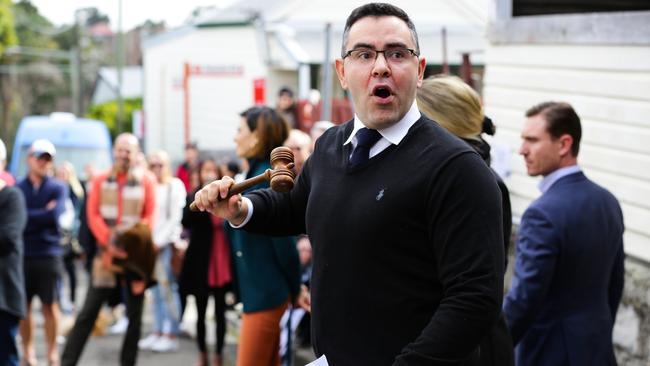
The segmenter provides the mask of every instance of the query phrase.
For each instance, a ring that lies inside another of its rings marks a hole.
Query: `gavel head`
[[[273,149],[270,155],[270,162],[272,167],[270,184],[272,190],[283,193],[289,192],[293,188],[295,175],[292,169],[294,165],[294,158],[292,150],[290,148],[281,146]]]

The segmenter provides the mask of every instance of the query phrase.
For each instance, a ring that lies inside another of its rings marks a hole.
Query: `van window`
[[[106,154],[106,148],[75,147],[64,147],[56,146],[56,155],[54,161],[54,167],[65,161],[69,161],[74,167],[78,178],[83,181],[87,180],[85,169],[86,164],[92,164],[95,169],[99,171],[105,171],[111,166],[110,154]],[[20,156],[24,157],[19,163],[16,177],[25,177],[28,169],[26,160],[28,155],[29,146],[22,146]]]

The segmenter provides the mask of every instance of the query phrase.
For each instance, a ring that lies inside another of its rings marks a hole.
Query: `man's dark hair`
[[[544,102],[534,106],[527,110],[526,117],[532,117],[540,115],[546,120],[546,125],[548,133],[554,138],[558,138],[565,134],[570,135],[573,139],[571,151],[574,157],[578,157],[581,135],[581,125],[580,118],[570,104],[562,102]]]
[[[344,57],[347,50],[345,49],[349,34],[350,28],[359,20],[366,17],[373,17],[394,16],[404,21],[410,30],[415,44],[415,51],[418,55],[420,51],[418,38],[414,23],[413,23],[405,11],[393,5],[385,3],[368,3],[353,10],[348,17],[344,28],[341,52],[341,57]]]
[[[282,96],[286,94],[288,96],[291,98],[293,98],[294,94],[293,90],[286,86],[279,89],[278,94],[278,96]]]

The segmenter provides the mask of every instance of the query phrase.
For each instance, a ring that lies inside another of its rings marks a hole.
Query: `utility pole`
[[[69,51],[70,55],[69,58],[70,62],[70,66],[72,103],[72,111],[74,115],[80,117],[81,115],[81,107],[80,74],[80,62],[78,48],[74,47]]]
[[[122,26],[122,0],[118,0],[118,17],[117,62],[117,77],[118,81],[117,90],[117,102],[118,106],[117,117],[117,135],[123,131],[124,109],[124,103],[122,93],[123,74],[124,54],[124,50]]]
[[[332,76],[331,71],[332,67],[330,59],[331,27],[331,23],[327,22],[325,28],[325,57],[322,66],[322,100],[321,116],[320,119],[328,121],[331,120]]]
[[[447,32],[446,27],[443,27],[441,31],[442,43],[442,73],[445,74],[449,74],[450,70],[449,69],[448,57],[447,52]]]
[[[80,19],[80,8],[74,11],[74,31],[76,47],[71,48],[71,77],[74,84],[71,86],[73,97],[74,97],[76,88],[76,99],[73,103],[73,113],[77,116],[81,116],[85,110],[83,100],[83,83],[82,60],[81,53],[84,46],[83,39],[83,31]]]

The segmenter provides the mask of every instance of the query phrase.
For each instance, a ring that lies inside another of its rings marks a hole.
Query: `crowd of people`
[[[122,365],[136,364],[138,351],[175,352],[179,349],[180,324],[191,295],[197,312],[196,337],[199,365],[222,365],[226,326],[225,314],[227,293],[243,304],[242,324],[238,364],[257,365],[262,358],[280,364],[280,341],[281,319],[309,277],[310,256],[298,256],[297,237],[276,238],[248,235],[234,230],[219,217],[189,209],[194,193],[206,184],[225,176],[240,180],[259,174],[269,167],[270,150],[284,144],[296,153],[296,174],[314,147],[310,136],[289,126],[276,110],[266,107],[252,107],[242,113],[240,127],[235,137],[239,161],[218,160],[209,155],[201,156],[196,142],[185,145],[185,161],[178,166],[174,174],[168,153],[156,150],[145,156],[140,150],[137,138],[129,133],[120,134],[114,141],[112,168],[106,172],[96,172],[89,168],[87,182],[79,182],[73,164],[56,161],[56,147],[48,140],[37,140],[29,147],[27,176],[17,182],[2,168],[3,209],[11,219],[1,229],[13,245],[3,256],[3,260],[13,260],[2,275],[11,276],[13,287],[3,288],[3,328],[6,345],[14,345],[18,324],[22,348],[2,349],[2,356],[11,364],[17,363],[19,353],[23,364],[34,365],[38,363],[33,342],[32,298],[38,297],[45,321],[44,326],[48,364],[74,365],[78,363],[89,337],[99,326],[104,305],[110,310],[124,303],[126,315],[117,318],[112,326],[102,325],[115,333],[126,333],[119,358]],[[217,340],[213,358],[209,354],[206,339],[206,311],[210,296],[214,301]],[[146,289],[151,295],[151,311],[154,320],[150,335],[141,335],[141,321]],[[90,279],[81,308],[77,311],[78,273],[83,258]],[[61,311],[75,318],[74,326],[65,333],[60,325]],[[294,324],[284,321],[282,327],[295,332],[300,320],[294,316]],[[61,356],[56,345],[61,333],[67,335]],[[302,336],[309,342],[308,321],[303,323]],[[318,133],[334,124],[323,122],[313,132]],[[304,237],[299,244],[303,252],[310,244]],[[2,159],[7,159],[2,143]],[[284,363],[288,364],[289,355],[285,354]],[[69,281],[62,281],[65,272]]]
[[[122,133],[114,140],[112,169],[92,174],[85,186],[78,180],[71,164],[56,161],[56,147],[46,140],[35,140],[29,149],[27,176],[16,183],[2,168],[7,155],[0,143],[0,270],[4,286],[0,287],[0,363],[16,365],[20,353],[24,364],[37,364],[33,341],[32,298],[38,297],[42,305],[48,364],[77,365],[104,304],[125,303],[128,322],[120,355],[121,365],[135,365],[139,351],[172,352],[178,350],[181,322],[192,295],[197,312],[196,335],[198,365],[223,366],[229,292],[243,306],[236,364],[242,366],[289,364],[293,336],[312,343],[317,357],[330,365],[616,365],[611,334],[624,283],[623,219],[617,199],[585,176],[577,162],[582,131],[578,115],[567,102],[544,102],[526,111],[520,151],[530,176],[543,176],[540,186],[543,195],[524,212],[517,234],[513,281],[504,299],[504,279],[512,222],[508,188],[490,165],[490,147],[484,136],[496,133],[495,125],[486,115],[479,95],[459,78],[442,74],[424,79],[425,58],[420,54],[417,33],[409,16],[395,5],[371,3],[355,9],[347,19],[336,69],[341,86],[350,93],[355,114],[351,121],[337,126],[325,121],[314,123],[310,135],[298,129],[292,90],[280,89],[277,108],[254,106],[241,113],[235,139],[237,161],[219,161],[201,153],[196,143],[185,145],[185,160],[174,173],[167,152],[155,151],[144,157],[134,134]],[[230,196],[231,185],[269,170],[271,150],[283,144],[294,153],[296,182],[290,193],[273,192],[267,182]],[[56,341],[59,326],[63,267],[69,276],[69,309],[77,317],[59,357]],[[77,312],[75,259],[84,255],[91,278],[82,307]],[[215,302],[216,346],[211,355],[206,340],[206,314],[210,297]],[[141,335],[141,321],[148,289],[154,321],[150,335]],[[23,352],[14,343],[19,328]]]

